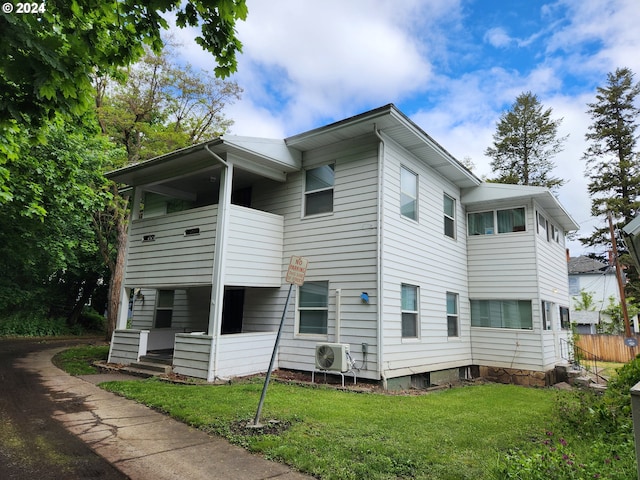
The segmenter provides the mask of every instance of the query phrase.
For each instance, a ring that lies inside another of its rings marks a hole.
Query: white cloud
[[[269,1],[248,0],[249,17],[236,26],[244,47],[235,79],[244,89],[243,99],[227,109],[228,116],[234,120],[233,134],[282,138],[391,102],[398,104],[416,123],[457,158],[471,157],[478,175],[492,175],[484,150],[491,144],[497,118],[524,90],[537,94],[544,106],[553,108],[554,117],[564,117],[561,134],[571,134],[564,150],[555,160],[558,166],[556,175],[570,180],[558,193],[568,212],[583,226],[580,233],[586,236],[592,229],[582,154],[586,148],[584,134],[590,121],[585,106],[594,99],[595,86],[605,83],[607,72],[626,65],[640,74],[640,28],[640,3],[636,0],[559,0],[539,6],[545,26],[521,39],[508,33],[519,31],[517,22],[528,21],[515,15],[501,17],[504,26],[491,25],[490,17],[482,18],[486,27],[468,12],[479,14],[480,6],[463,0],[405,0],[394,2],[383,0],[326,0],[322,1],[276,0]],[[193,43],[194,31],[177,31],[175,35],[185,43],[184,60],[212,71],[212,58]],[[501,49],[501,55],[521,54],[536,46],[533,56],[511,64],[500,57],[482,57],[488,45]],[[583,251],[579,244],[571,244],[572,250]],[[473,37],[474,27],[481,37],[479,42]]]
[[[511,38],[504,29],[500,27],[496,27],[488,30],[484,36],[484,40],[494,47],[499,48],[506,47],[514,43],[514,39]]]

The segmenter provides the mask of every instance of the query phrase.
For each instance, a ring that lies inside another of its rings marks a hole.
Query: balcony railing
[[[164,287],[210,285],[212,281],[213,264],[217,238],[216,230],[218,206],[214,205],[133,221],[130,228],[128,257],[125,276],[125,285],[129,287]],[[225,259],[225,285],[278,286],[282,283],[283,216],[231,204]]]

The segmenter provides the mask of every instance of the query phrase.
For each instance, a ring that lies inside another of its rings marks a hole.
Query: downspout
[[[383,283],[384,279],[383,264],[383,246],[384,242],[383,227],[383,216],[384,168],[385,143],[375,123],[374,126],[374,133],[379,140],[378,157],[378,186],[377,227],[377,247],[378,269],[377,283],[378,285],[377,293],[378,299],[377,311],[378,317],[377,340],[378,351],[377,354],[378,371],[381,377],[383,389],[387,390],[387,380],[384,373],[383,366],[383,355],[384,351],[383,344],[383,314],[384,292]]]
[[[224,292],[224,269],[226,244],[228,229],[232,179],[233,173],[233,165],[228,163],[217,154],[209,149],[209,145],[205,145],[204,149],[224,167],[221,172],[216,231],[216,246],[214,254],[214,262],[212,276],[212,289],[208,328],[208,334],[212,336],[207,377],[207,381],[211,382],[216,379],[218,360]]]
[[[341,289],[336,289],[336,303],[335,310],[336,308],[335,319],[335,343],[340,343],[341,337],[341,331],[340,333],[341,327]]]

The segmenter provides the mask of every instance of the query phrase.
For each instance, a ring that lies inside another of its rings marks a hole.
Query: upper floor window
[[[494,225],[494,212],[492,211],[487,212],[469,213],[468,216],[468,235],[487,235],[494,234],[495,230]]]
[[[418,175],[409,170],[404,167],[401,167],[400,190],[401,215],[414,220],[418,220]]]
[[[405,284],[401,284],[401,332],[403,338],[414,338],[418,337],[418,287],[416,286]]]
[[[333,211],[334,190],[334,182],[335,178],[334,165],[330,164],[306,170],[305,175],[305,206],[304,215],[307,216],[325,213],[329,213]]]
[[[493,211],[473,213],[468,213],[468,235],[491,235],[495,233],[497,224],[497,233],[502,233],[521,232],[526,230],[526,212],[524,207],[506,209]]]
[[[299,317],[298,328],[298,333],[303,334],[312,334],[327,335],[329,286],[327,281],[312,281],[306,282],[298,288],[298,313]]]
[[[504,233],[525,231],[526,219],[524,207],[516,208],[496,211],[497,215],[498,233]]]
[[[456,203],[455,199],[444,193],[443,201],[444,219],[444,231],[445,235],[455,239],[455,217]]]
[[[537,214],[537,229],[538,233],[549,241],[550,237],[549,226],[547,219],[539,212]]]

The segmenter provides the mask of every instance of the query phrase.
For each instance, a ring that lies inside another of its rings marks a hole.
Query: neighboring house
[[[130,363],[152,349],[172,348],[175,373],[212,380],[266,371],[289,287],[283,280],[292,254],[309,258],[305,284],[297,289],[286,317],[275,367],[314,372],[317,344],[332,343],[348,346],[358,377],[382,382],[386,388],[403,388],[480,375],[527,384],[544,384],[561,360],[560,342],[568,337],[569,296],[564,236],[579,227],[546,188],[483,183],[392,104],[282,140],[227,136],[111,172],[109,179],[133,187],[133,204],[120,319],[112,339],[109,362]],[[132,328],[127,328],[127,298],[133,298]]]
[[[578,333],[585,334],[596,334],[599,322],[608,320],[608,316],[602,312],[609,304],[609,298],[613,297],[617,303],[621,300],[614,266],[586,256],[571,257],[568,262],[570,305],[571,310],[570,314],[571,322],[576,324]],[[581,291],[591,296],[593,302],[588,309],[576,310],[576,304],[582,301],[581,296]]]

